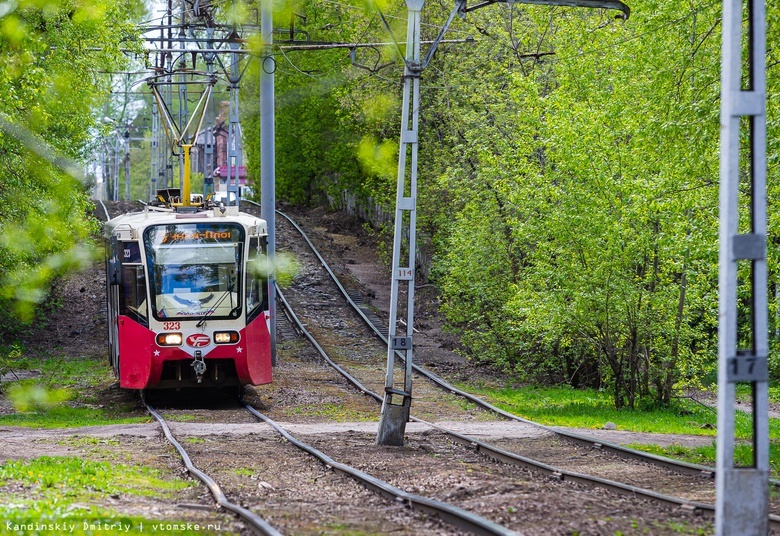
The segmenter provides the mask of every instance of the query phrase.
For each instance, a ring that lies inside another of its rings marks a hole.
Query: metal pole
[[[406,423],[409,419],[412,395],[412,379],[414,308],[414,290],[416,243],[417,151],[418,153],[419,84],[421,71],[420,60],[420,20],[424,0],[407,0],[408,15],[407,38],[407,56],[405,64],[401,130],[398,171],[394,235],[393,264],[385,392],[376,444],[402,446]],[[397,316],[401,282],[405,282],[407,287],[406,304],[406,323],[405,336],[397,336]],[[397,351],[405,353],[404,385],[402,389],[395,389],[394,372],[394,359]],[[407,151],[411,160],[408,196],[406,192],[406,167]],[[402,265],[401,260],[404,236],[408,237],[406,263]],[[393,400],[400,397],[400,403]],[[403,227],[407,224],[406,233]]]
[[[191,173],[191,164],[190,159],[192,144],[181,144],[182,152],[182,160],[183,164],[182,167],[183,171],[182,176],[182,188],[181,192],[182,202],[185,207],[191,206],[190,197],[191,187],[190,183]]]
[[[129,201],[130,199],[130,137],[129,126],[127,126],[124,135],[124,168],[125,190],[125,200]]]
[[[168,188],[173,186],[173,174],[174,148],[168,143],[167,138],[163,135],[162,141],[166,149],[163,153],[164,157],[164,161],[163,165],[165,174],[164,183],[161,187]],[[172,0],[167,0],[167,7],[168,28],[166,45],[168,49],[173,48],[173,13]],[[164,87],[163,97],[167,107],[170,111],[173,102],[172,75],[165,76],[168,82]],[[171,73],[173,69],[173,53],[167,52],[164,59],[166,72]]]
[[[743,0],[723,0],[723,39],[721,117],[720,202],[718,426],[717,463],[716,535],[768,535],[769,465],[768,414],[768,329],[766,247],[766,143],[765,0],[747,0],[748,55],[744,62],[742,56]],[[735,398],[737,382],[750,383],[752,395],[752,438],[753,460],[739,468],[735,461]],[[739,260],[750,272],[750,314],[738,319],[738,274]],[[750,228],[748,233],[739,234],[740,206],[740,175],[748,179]],[[740,159],[748,155],[749,170],[740,169]],[[741,154],[741,139],[750,140],[745,154]],[[743,72],[743,62],[747,64],[747,72]],[[748,80],[744,89],[742,79]]]
[[[418,130],[420,92],[419,84],[421,73],[432,58],[447,29],[455,16],[489,5],[494,2],[481,2],[469,9],[466,0],[457,0],[454,8],[424,60],[420,62],[420,21],[424,0],[407,0],[408,18],[401,131],[399,153],[393,256],[393,264],[385,394],[376,443],[380,445],[402,445],[406,423],[409,419],[412,396],[412,380],[414,313],[414,289],[415,275]],[[630,9],[618,0],[516,0],[521,3],[613,9],[621,10],[625,19],[629,16]],[[402,281],[407,284],[405,336],[397,336],[399,288]],[[395,389],[394,370],[394,360],[396,352],[403,352],[405,356],[404,380],[402,389]],[[407,151],[411,159],[408,193],[406,183],[406,165]],[[402,266],[401,259],[405,237],[407,237],[407,262]],[[400,403],[393,400],[400,398]]]
[[[276,325],[275,258],[276,245],[275,222],[275,112],[274,108],[275,94],[275,86],[272,50],[273,42],[273,0],[262,0],[261,9],[261,32],[264,44],[264,58],[261,73],[260,91],[261,135],[261,217],[267,222],[268,230],[267,254],[269,264],[268,285],[269,307],[269,324],[272,364],[276,365],[277,350]]]
[[[111,199],[110,190],[110,158],[108,148],[108,140],[104,137],[101,144],[101,152],[103,168],[102,174],[103,188],[103,193],[100,199],[107,200]]]
[[[118,187],[119,179],[119,163],[120,141],[120,137],[117,124],[114,135],[114,147],[113,170],[113,176],[112,201],[118,201],[119,197],[119,185]]]
[[[215,153],[214,126],[215,122],[214,101],[213,97],[208,100],[205,115],[204,144],[204,187],[203,192],[204,196],[215,191],[213,173],[215,168],[214,157]],[[215,54],[206,54],[205,57],[209,79],[213,75],[215,67],[214,63],[215,59]],[[209,39],[213,37],[214,28],[208,28],[207,31]]]
[[[149,200],[154,199],[157,187],[156,184],[158,172],[159,156],[159,118],[157,110],[157,107],[153,102],[152,107],[152,123],[150,147],[150,173],[149,196]]]
[[[164,181],[160,186],[164,188],[169,188],[174,186],[173,179],[173,162],[175,157],[174,152],[174,147],[169,143],[165,134],[161,130],[161,138],[162,146],[165,150],[162,153],[163,159]],[[163,86],[163,98],[170,111],[173,101],[172,75],[167,75],[168,84]],[[168,72],[172,71],[172,56],[168,53],[166,60]]]
[[[179,153],[179,176],[182,200],[185,206],[189,206],[190,202],[189,189],[189,174],[190,170],[185,168],[189,163],[189,155],[185,155],[185,149]],[[186,80],[186,76],[183,71],[179,75],[178,93],[179,97],[178,115],[180,128],[183,129],[187,123],[188,115],[188,96]],[[186,18],[186,8],[182,0],[181,13],[181,20],[182,24],[179,35],[180,39],[186,37],[184,26],[184,22]],[[187,66],[186,57],[182,52],[178,65],[181,69],[186,70]],[[184,44],[180,42],[179,46],[184,50]],[[188,143],[190,140],[182,140]],[[185,189],[187,190],[185,196]],[[186,187],[185,180],[187,181]]]
[[[229,91],[230,95],[228,139],[226,186],[228,198],[226,204],[238,206],[239,194],[239,182],[240,168],[242,161],[242,151],[239,130],[239,60],[240,56],[236,53],[232,53],[229,80],[230,84]],[[231,42],[230,48],[236,51],[241,44],[237,42]]]
[[[165,156],[167,151],[167,147],[163,138],[164,134],[160,126],[160,119],[156,103],[152,101],[152,112],[153,116],[152,129],[152,152],[151,157],[154,163],[150,167],[154,174],[150,180],[150,191],[149,200],[155,199],[157,190],[165,187]],[[158,52],[155,58],[155,68],[162,69],[165,65],[165,54]],[[163,21],[161,21],[160,36],[160,48],[164,48],[165,44],[164,37]]]

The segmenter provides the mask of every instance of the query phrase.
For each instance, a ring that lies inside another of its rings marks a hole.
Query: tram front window
[[[147,229],[144,234],[152,300],[152,313],[158,320],[181,319],[198,319],[207,315],[213,319],[238,317],[241,313],[241,303],[238,298],[241,294],[242,269],[243,229],[236,224],[188,223],[182,224],[154,226]]]

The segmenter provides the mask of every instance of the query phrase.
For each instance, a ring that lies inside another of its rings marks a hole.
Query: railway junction
[[[262,205],[239,200],[241,159],[238,94],[244,38],[233,28],[215,37],[211,5],[183,6],[175,26],[170,3],[156,43],[146,81],[158,106],[153,131],[151,190],[165,206],[143,203],[140,214],[169,209],[175,219],[205,218],[190,190],[191,152],[202,132],[205,153],[214,152],[213,112],[209,110],[218,64],[230,87],[226,204],[213,203],[209,218],[237,216],[239,208],[256,220],[219,236],[250,235],[255,254],[275,266],[277,251],[288,250],[301,264],[284,292],[277,287],[274,267],[265,273],[264,299],[252,298],[257,306],[264,303],[275,377],[269,388],[240,387],[242,405],[236,406],[236,389],[223,391],[224,401],[146,391],[139,402],[131,392],[104,385],[86,404],[111,405],[131,419],[149,413],[157,422],[51,432],[2,429],[7,440],[0,455],[13,460],[22,446],[55,460],[69,452],[112,465],[123,459],[154,468],[157,475],[186,474],[201,479],[212,498],[188,484],[145,501],[97,482],[94,490],[111,491],[96,500],[134,516],[182,519],[166,530],[200,531],[269,534],[332,531],[415,534],[530,534],[703,532],[761,534],[780,529],[777,501],[769,491],[780,484],[769,477],[766,264],[765,104],[763,6],[749,2],[747,63],[741,56],[742,7],[724,3],[724,94],[722,111],[720,308],[721,324],[716,468],[678,462],[625,447],[626,434],[599,432],[600,437],[544,426],[496,407],[453,385],[464,380],[497,382],[450,352],[452,341],[439,331],[434,302],[422,307],[423,321],[415,320],[416,184],[420,78],[454,17],[494,3],[473,4],[459,2],[424,58],[420,53],[420,2],[409,2],[393,255],[389,276],[372,263],[345,263],[353,248],[372,258],[350,234],[356,229],[321,229],[322,223],[302,215],[329,259],[324,258],[294,219],[275,209],[273,159],[273,67],[262,74]],[[116,310],[130,302],[130,294],[114,296],[112,292],[128,288],[125,268],[132,267],[141,286],[165,273],[167,261],[160,260],[161,272],[142,273],[142,256],[128,247],[141,238],[121,224],[109,233],[114,241],[103,288],[96,274],[78,288],[80,299],[62,290],[68,302],[84,301],[88,318],[64,320],[56,333],[58,344],[81,354],[97,354],[95,328],[126,322]],[[218,275],[227,285],[217,303],[204,311],[175,314],[199,316],[197,327],[236,317],[249,322],[249,300],[244,318],[240,285],[243,240],[209,255],[220,257]],[[753,464],[746,467],[735,464],[736,383],[751,384]],[[739,348],[737,326],[737,262],[750,264],[749,348]],[[109,223],[129,206],[119,202],[119,163],[116,154],[109,189],[114,202],[95,205],[98,218]],[[740,227],[739,159],[749,154],[749,225]],[[214,344],[228,344],[241,354],[251,336],[232,327],[214,334]],[[622,2],[550,0],[535,3],[618,10],[630,14]],[[19,521],[5,527],[12,532],[55,530],[59,522]],[[172,287],[173,299],[194,311],[214,297],[213,293],[193,301]],[[149,310],[172,332],[181,327],[157,301]],[[83,531],[121,531],[123,523],[94,519]],[[133,291],[137,317],[149,326],[145,292]],[[189,85],[205,87],[193,112],[184,105]],[[156,334],[157,345],[182,346],[182,333]],[[193,352],[198,384],[207,370],[200,349]],[[186,343],[195,348],[212,344],[208,336],[189,335]],[[97,306],[108,292],[110,316],[101,318]],[[170,110],[174,85],[179,93],[178,118]],[[391,280],[388,308],[373,302],[385,304],[383,278]],[[265,5],[260,32],[272,33]],[[172,159],[179,159],[179,189],[172,174]],[[747,140],[740,136],[740,120],[751,123]],[[177,243],[159,259],[182,254]],[[231,299],[224,313],[214,313],[225,296]],[[110,345],[123,332],[109,329]],[[45,488],[57,488],[56,482],[40,478]],[[202,72],[197,69],[198,54],[208,67]],[[148,231],[144,231],[145,248],[152,250]],[[124,262],[114,244],[124,244]],[[90,511],[94,503],[75,506]]]

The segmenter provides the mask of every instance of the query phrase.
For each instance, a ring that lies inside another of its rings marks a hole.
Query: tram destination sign
[[[235,233],[236,229],[219,227],[221,228],[197,229],[183,229],[179,228],[172,230],[166,230],[162,237],[161,244],[184,243],[221,242],[236,242]]]

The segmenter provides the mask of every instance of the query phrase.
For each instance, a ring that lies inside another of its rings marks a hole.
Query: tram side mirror
[[[110,285],[121,285],[121,277],[122,273],[121,264],[118,258],[114,257],[109,259],[108,264],[108,280]]]
[[[107,277],[109,285],[121,285],[121,272],[122,266],[118,255],[120,246],[117,236],[112,234],[109,239],[108,248]]]

